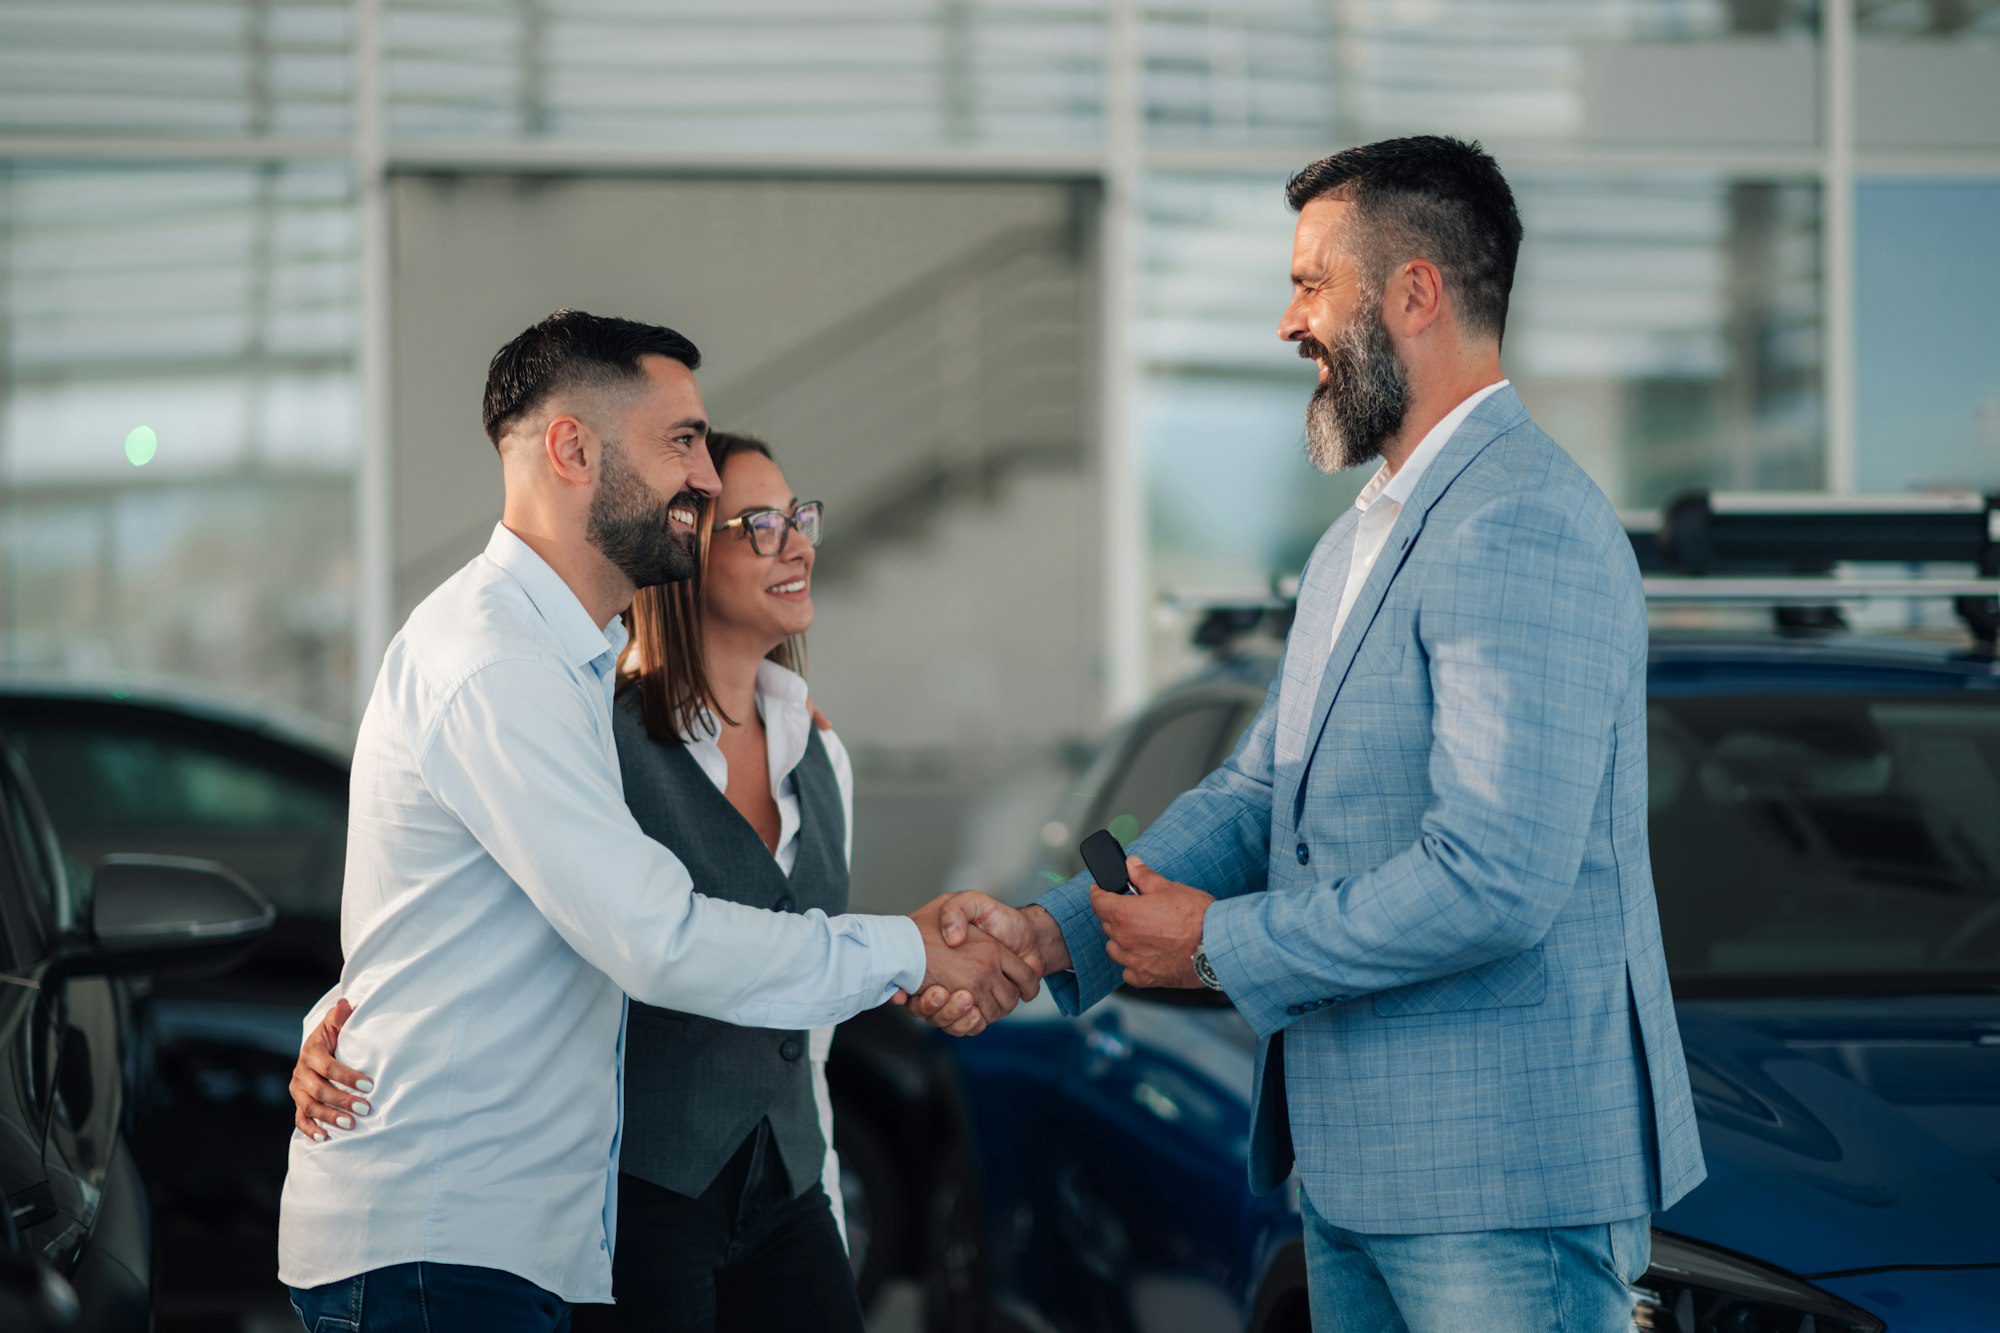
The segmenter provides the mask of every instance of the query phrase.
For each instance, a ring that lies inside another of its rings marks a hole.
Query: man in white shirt
[[[609,1301],[626,997],[751,1027],[808,1028],[834,1023],[927,982],[974,998],[982,1025],[1035,991],[1038,967],[983,939],[969,952],[943,945],[936,902],[911,918],[766,912],[700,895],[679,860],[638,828],[623,799],[611,723],[613,674],[634,589],[690,577],[697,510],[718,491],[691,342],[669,329],[560,310],[501,349],[490,368],[483,418],[503,464],[506,508],[486,550],[417,607],[389,648],[356,740],[342,914],[343,971],[335,990],[354,1006],[341,1031],[341,1057],[381,1080],[353,1104],[358,1132],[331,1138],[295,1133],[281,1211],[280,1273],[308,1330],[331,1318],[356,1333],[564,1330],[571,1302]]]

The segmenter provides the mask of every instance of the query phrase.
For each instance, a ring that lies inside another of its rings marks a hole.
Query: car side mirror
[[[91,931],[70,956],[71,971],[122,974],[207,975],[226,970],[249,955],[269,931],[277,915],[271,903],[232,870],[211,860],[142,854],[112,854],[99,861],[94,877]]]

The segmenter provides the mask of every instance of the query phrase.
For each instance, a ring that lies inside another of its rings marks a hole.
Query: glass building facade
[[[1160,668],[1149,628],[1163,593],[1245,590],[1295,566],[1364,478],[1307,473],[1300,424],[1312,372],[1276,340],[1291,233],[1281,187],[1290,171],[1345,144],[1427,130],[1481,138],[1510,172],[1528,226],[1505,359],[1532,411],[1625,508],[1647,508],[1684,486],[1781,490],[2000,487],[2000,264],[2000,4],[1974,0],[911,0],[832,5],[812,0],[187,0],[0,0],[0,651],[14,667],[72,675],[184,677],[275,706],[351,720],[393,619],[386,541],[392,180],[400,173],[1052,178],[1093,183],[1101,390],[1094,443],[1104,483],[1113,706],[1130,702]]]

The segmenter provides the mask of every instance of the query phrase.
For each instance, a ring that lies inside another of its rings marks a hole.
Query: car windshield
[[[1649,712],[1651,847],[1669,966],[1682,993],[1767,988],[1787,981],[1897,988],[1955,979],[2000,984],[2000,696],[1656,696]]]

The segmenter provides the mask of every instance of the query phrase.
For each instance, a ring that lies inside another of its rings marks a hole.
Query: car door
[[[291,1112],[287,1084],[299,1044],[301,1015],[339,973],[338,908],[346,825],[345,770],[320,755],[226,723],[147,707],[45,703],[10,723],[65,842],[92,857],[116,851],[188,855],[219,861],[240,873],[279,907],[279,919],[262,947],[223,978],[168,978],[146,984],[135,1017],[147,1067],[134,1143],[153,1195],[159,1248],[160,1300],[169,1305],[268,1287]]]
[[[1031,1302],[1060,1328],[1162,1333],[1239,1328],[1251,1240],[1251,1209],[1246,1187],[1247,1097],[1254,1046],[1247,1025],[1228,1007],[1188,1005],[1189,996],[1119,991],[1076,1020],[1051,1072],[1061,1110],[1041,1121],[1029,1186],[1038,1235],[1035,1252],[1013,1267],[1035,1288]],[[1198,783],[1226,754],[1255,702],[1248,687],[1222,686],[1179,695],[1141,716],[1124,738],[1085,810],[1080,832],[1110,826],[1128,845],[1181,793]]]
[[[0,737],[0,893],[8,959],[0,989],[0,1027],[10,1068],[0,1120],[0,1161],[12,1222],[30,1248],[62,1273],[73,1272],[94,1224],[118,1137],[122,1104],[121,1035],[111,983],[100,977],[61,980],[50,965],[61,924],[70,914],[65,895],[66,872],[51,832],[6,743]],[[109,1056],[109,1076],[99,1067],[98,1056]]]

